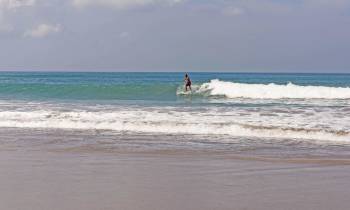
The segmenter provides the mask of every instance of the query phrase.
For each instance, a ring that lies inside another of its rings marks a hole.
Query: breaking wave
[[[241,137],[276,138],[293,139],[305,139],[331,141],[350,141],[350,130],[344,130],[313,128],[304,128],[300,126],[295,127],[283,125],[260,125],[255,123],[243,122],[245,123],[229,120],[233,117],[207,117],[204,115],[199,115],[193,114],[190,119],[190,113],[176,112],[164,112],[139,110],[105,111],[101,112],[79,111],[62,112],[52,110],[40,111],[6,111],[0,112],[0,127],[34,128],[77,129],[110,130],[120,132],[162,133],[169,134],[219,135],[227,135]]]
[[[350,87],[337,87],[315,86],[302,86],[289,83],[285,85],[273,84],[275,83],[267,84],[256,84],[238,83],[225,81],[221,81],[217,79],[214,79],[207,83],[202,84],[199,86],[194,86],[193,93],[198,94],[202,94],[210,96],[223,96],[229,98],[241,98],[264,99],[350,99]]]

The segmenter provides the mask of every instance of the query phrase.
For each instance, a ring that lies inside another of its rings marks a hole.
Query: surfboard
[[[177,91],[176,92],[177,95],[191,95],[192,94],[192,90],[188,90],[186,91],[184,87],[178,87]]]

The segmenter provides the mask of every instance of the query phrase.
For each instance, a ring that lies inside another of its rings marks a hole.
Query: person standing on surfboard
[[[189,87],[189,90],[191,90],[191,81],[187,73],[186,72],[184,80],[185,82],[185,90],[187,91]]]

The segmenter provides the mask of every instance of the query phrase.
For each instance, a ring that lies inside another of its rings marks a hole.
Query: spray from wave
[[[194,94],[199,94],[207,96],[223,96],[229,98],[240,98],[263,99],[350,99],[350,87],[337,87],[315,86],[302,86],[289,83],[285,85],[280,85],[272,83],[270,84],[254,84],[238,83],[223,81],[217,80],[219,79],[214,79],[207,83],[205,83],[199,86],[194,86],[193,91]],[[179,95],[183,94],[183,92],[178,90],[177,94]]]

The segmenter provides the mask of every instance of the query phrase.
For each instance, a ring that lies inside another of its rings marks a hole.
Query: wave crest
[[[228,98],[241,98],[264,99],[350,99],[350,87],[337,87],[315,86],[302,86],[291,83],[284,85],[280,85],[272,83],[268,84],[255,84],[237,83],[225,81],[221,81],[217,79],[215,79],[203,84],[193,92],[197,93],[208,94],[211,96],[224,96]]]

